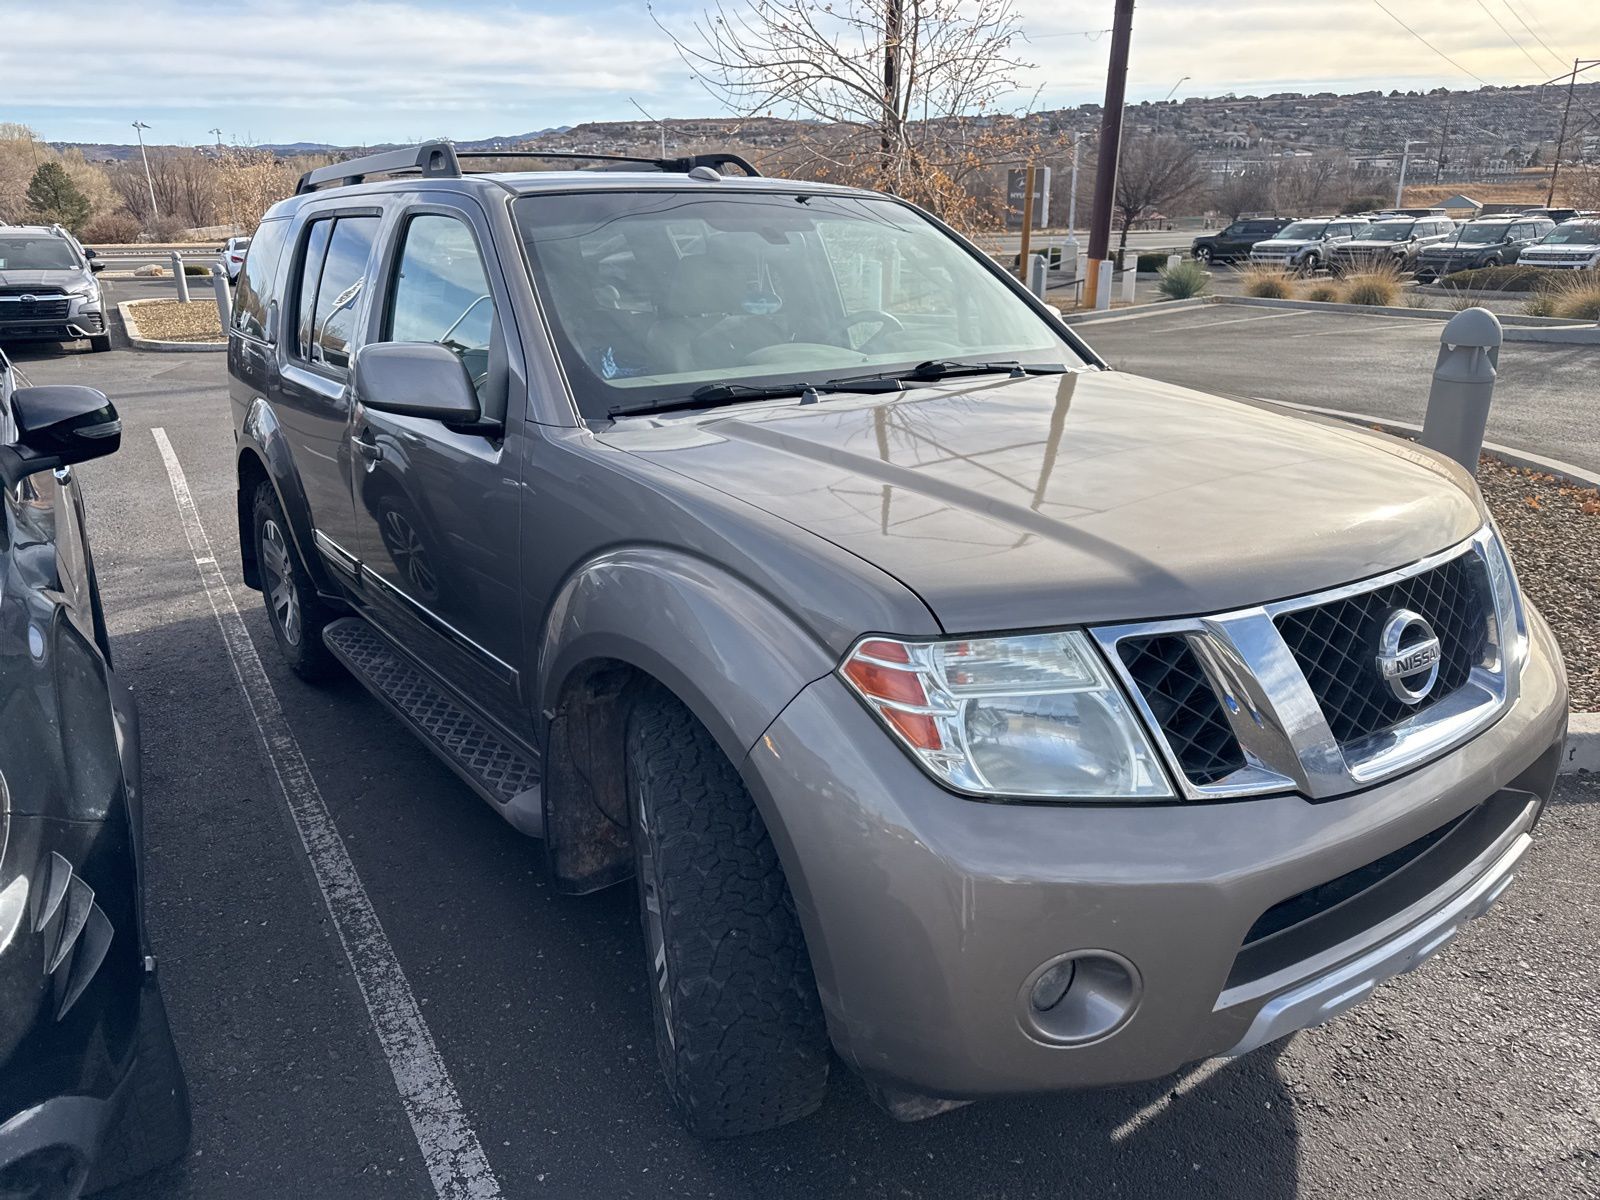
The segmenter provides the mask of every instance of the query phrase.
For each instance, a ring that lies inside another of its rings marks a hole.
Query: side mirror
[[[19,388],[12,393],[10,404],[17,440],[0,448],[0,479],[10,489],[30,475],[115,453],[120,444],[121,422],[113,405],[100,390],[73,384]]]
[[[480,401],[463,361],[452,351],[439,343],[376,343],[361,347],[356,353],[354,378],[357,395],[362,404],[375,411],[437,420],[449,425],[473,425],[481,419]]]
[[[101,272],[105,269],[106,264],[98,261],[92,261],[88,264],[91,272],[97,274]]]
[[[83,252],[86,259],[94,259],[98,257],[97,251],[91,248],[85,248]]]

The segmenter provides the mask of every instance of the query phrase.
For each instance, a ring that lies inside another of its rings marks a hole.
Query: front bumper
[[[12,305],[0,305],[0,340],[19,341],[57,341],[83,339],[104,334],[107,328],[101,296],[97,293],[93,298],[77,297],[43,297],[41,303],[24,310]],[[66,299],[65,312],[57,301]]]
[[[1102,806],[982,803],[954,796],[930,782],[831,675],[812,684],[791,703],[747,756],[744,772],[779,850],[801,916],[834,1044],[842,1056],[876,1084],[949,1101],[1159,1078],[1194,1060],[1241,1052],[1343,1010],[1383,979],[1427,956],[1499,893],[1553,784],[1566,726],[1566,687],[1553,637],[1533,614],[1531,646],[1518,701],[1494,726],[1444,757],[1370,790],[1315,804],[1292,794],[1221,803]],[[1025,1019],[1029,989],[1045,965],[1086,949],[1128,966],[1132,1009],[1102,1035],[1071,1044],[1053,1044]],[[1365,893],[1247,945],[1262,920],[1422,843],[1433,847]]]

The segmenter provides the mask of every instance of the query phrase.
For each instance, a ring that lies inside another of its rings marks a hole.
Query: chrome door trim
[[[359,577],[359,561],[356,555],[352,554],[319,529],[313,529],[314,542],[319,552],[328,563],[353,578]]]

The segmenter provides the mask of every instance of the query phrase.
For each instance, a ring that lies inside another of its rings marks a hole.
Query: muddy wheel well
[[[601,659],[582,664],[568,677],[547,727],[544,787],[546,848],[553,876],[561,891],[574,894],[589,893],[630,878],[634,868],[624,755],[627,718],[635,697],[655,682],[647,673],[617,660]]]
[[[264,465],[256,454],[247,451],[241,455],[238,464],[237,516],[243,580],[247,586],[257,590],[262,589],[257,561],[253,523],[254,496],[260,484],[270,480]]]

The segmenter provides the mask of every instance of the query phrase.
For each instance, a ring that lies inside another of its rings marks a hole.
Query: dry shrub
[[[1341,289],[1339,285],[1330,281],[1315,282],[1307,288],[1303,298],[1311,301],[1322,302],[1338,302],[1341,298]]]
[[[94,217],[86,224],[79,239],[86,244],[124,244],[136,242],[141,230],[141,225],[138,219],[125,211]]]
[[[1242,293],[1247,296],[1256,298],[1287,299],[1293,298],[1295,290],[1295,278],[1284,269],[1254,264],[1240,269]]]
[[[1587,270],[1565,273],[1545,288],[1543,293],[1550,298],[1552,316],[1573,320],[1600,321],[1600,271]]]
[[[1347,276],[1344,298],[1347,303],[1371,306],[1395,306],[1402,291],[1399,268],[1392,262],[1375,264],[1361,273]]]

